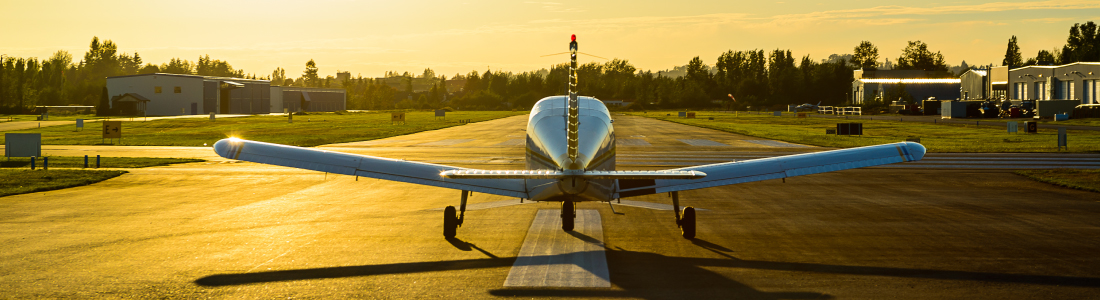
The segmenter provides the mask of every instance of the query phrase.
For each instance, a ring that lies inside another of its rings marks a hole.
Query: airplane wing
[[[443,171],[466,170],[458,167],[400,160],[330,151],[229,138],[218,141],[214,145],[215,152],[224,158],[312,170],[331,173],[366,177],[463,190],[520,198],[528,198],[524,179],[451,179],[440,176]]]
[[[687,190],[805,175],[872,166],[920,160],[924,156],[926,149],[918,143],[903,142],[897,143],[803,154],[697,166],[670,170],[668,171],[696,171],[706,173],[705,177],[700,179],[619,179],[618,189],[614,198],[618,198]]]

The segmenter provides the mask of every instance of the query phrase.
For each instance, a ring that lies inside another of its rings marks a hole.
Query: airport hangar
[[[901,85],[905,86],[905,91],[916,101],[927,99],[931,97],[938,99],[958,99],[960,94],[961,79],[957,77],[952,77],[949,72],[941,72],[917,70],[853,70],[854,80],[851,87],[852,103],[861,105],[867,101],[879,98],[889,103],[897,99],[884,99],[886,91],[896,89]]]
[[[346,110],[346,90],[340,89],[272,86],[268,80],[158,73],[107,77],[108,94],[112,97],[111,107],[123,111],[135,112],[139,114],[164,116],[172,115],[223,114],[260,114],[305,111],[324,112]],[[139,105],[130,99],[139,99],[143,104]]]

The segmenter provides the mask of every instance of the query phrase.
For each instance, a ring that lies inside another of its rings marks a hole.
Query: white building
[[[1076,100],[1083,104],[1100,104],[1100,63],[1094,62],[1078,62],[1059,66],[1028,66],[1013,69],[1009,71],[1009,98],[1015,100]]]
[[[254,114],[281,113],[285,107],[292,111],[298,111],[301,107],[305,111],[334,111],[346,109],[346,92],[341,89],[324,89],[293,87],[273,87],[268,80],[156,73],[124,76],[107,77],[108,94],[113,98],[127,94],[138,95],[148,100],[144,105],[144,114],[151,116],[199,114],[215,113],[220,114]],[[286,101],[293,101],[289,106]],[[113,102],[111,108],[116,108]]]

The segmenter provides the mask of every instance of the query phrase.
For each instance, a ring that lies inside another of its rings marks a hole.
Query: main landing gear
[[[682,236],[687,239],[693,239],[696,234],[696,220],[695,209],[690,206],[684,208],[681,215],[679,205],[678,192],[673,191],[671,194],[676,221],[676,223],[680,228],[682,232]]]
[[[561,209],[562,229],[568,232],[573,231],[574,227],[574,221],[576,217],[576,211],[575,202],[572,200],[563,200]]]
[[[447,206],[444,210],[443,235],[447,238],[454,238],[457,232],[457,228],[463,224],[468,196],[470,192],[463,190],[461,193],[460,213],[456,217],[456,210],[454,206]]]

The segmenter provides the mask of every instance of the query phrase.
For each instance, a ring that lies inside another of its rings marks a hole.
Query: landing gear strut
[[[562,224],[562,229],[565,231],[573,231],[574,227],[574,221],[576,214],[575,204],[573,200],[566,200],[562,202],[561,214]]]
[[[678,192],[671,192],[674,209],[676,219],[676,223],[680,228],[682,232],[682,236],[687,239],[693,239],[696,234],[696,222],[695,209],[690,206],[684,208],[681,215],[679,205]]]
[[[464,213],[466,209],[467,199],[470,192],[463,190],[461,194],[460,212],[456,218],[456,210],[454,206],[447,206],[444,210],[444,216],[443,233],[446,238],[454,238],[457,232],[457,228],[463,224],[464,218]]]

